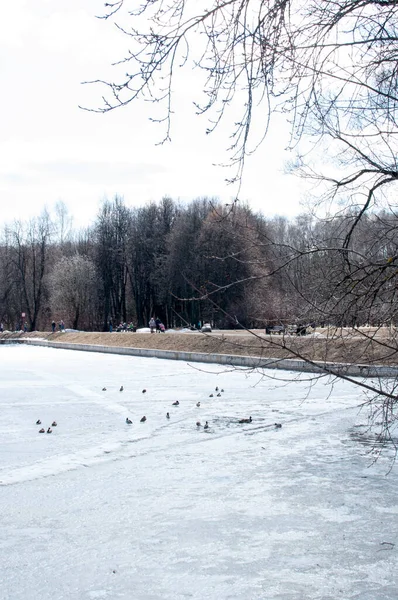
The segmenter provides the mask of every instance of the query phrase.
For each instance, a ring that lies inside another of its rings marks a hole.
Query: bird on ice
[[[121,386],[119,391],[122,392],[124,389],[123,385]]]
[[[251,416],[248,418],[244,418],[239,420],[239,423],[250,423],[252,422],[252,418]]]
[[[145,422],[147,420],[146,416],[143,416],[140,420],[140,422]]]
[[[131,419],[127,417],[126,420],[126,424],[130,424],[128,425],[132,424],[132,420]]]

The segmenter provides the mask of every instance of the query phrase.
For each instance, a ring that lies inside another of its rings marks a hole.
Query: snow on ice
[[[0,597],[4,600],[88,600],[97,598],[111,600],[227,600],[396,600],[398,596],[398,522],[397,467],[392,467],[388,450],[375,464],[366,439],[367,412],[357,408],[362,399],[358,387],[321,378],[310,386],[307,375],[268,372],[265,378],[259,373],[209,365],[12,345],[0,347],[0,411],[0,510],[1,528]],[[40,427],[47,428],[55,420],[52,434],[39,434]],[[237,422],[252,416],[252,423]],[[216,387],[226,390],[217,397]]]

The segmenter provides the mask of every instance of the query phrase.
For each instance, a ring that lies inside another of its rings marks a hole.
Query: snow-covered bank
[[[242,367],[258,369],[270,369],[287,370],[311,373],[328,373],[334,375],[343,375],[352,377],[371,378],[375,377],[382,378],[392,378],[398,376],[398,366],[341,363],[322,361],[307,361],[299,359],[285,358],[268,358],[260,356],[249,356],[233,354],[219,354],[212,352],[206,353],[175,350],[166,350],[155,348],[145,348],[126,346],[106,346],[98,344],[86,344],[54,342],[41,338],[26,338],[22,337],[16,340],[6,341],[2,343],[26,343],[33,346],[44,346],[59,349],[110,354],[118,354],[131,356],[172,360],[181,360],[187,362],[212,363],[225,365],[231,367]]]
[[[191,332],[189,334],[177,332],[161,334],[139,333],[76,332],[60,333],[32,332],[25,334],[14,333],[0,334],[0,343],[24,339],[34,340],[40,338],[54,344],[65,343],[69,344],[168,351],[173,352],[188,352],[206,354],[258,357],[262,359],[281,360],[302,357],[313,361],[368,366],[389,366],[395,369],[398,367],[398,353],[392,350],[397,346],[388,329],[383,328],[376,332],[369,332],[359,335],[351,330],[344,331],[341,335],[337,332],[332,336],[293,336],[265,335],[262,330],[246,331],[214,331],[209,334]]]
[[[395,468],[386,476],[390,463],[387,455],[372,466],[366,443],[366,413],[358,411],[358,389],[339,382],[328,388],[325,378],[312,387],[296,374],[284,373],[290,385],[257,375],[213,365],[187,365],[180,362],[19,346],[0,346],[0,405],[2,410],[0,464],[0,508],[2,532],[1,597],[5,600],[89,599],[178,600],[182,599],[297,600],[335,599],[396,600],[398,530]],[[56,418],[58,424],[51,435],[38,433],[37,418],[46,426]],[[209,431],[196,427],[196,421],[209,421]],[[252,424],[238,424],[240,418],[252,415]],[[131,417],[133,425],[125,425],[126,415]],[[145,413],[147,422],[138,422]],[[180,406],[171,405],[178,398]]]

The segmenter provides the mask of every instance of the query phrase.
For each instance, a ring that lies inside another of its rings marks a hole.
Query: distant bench
[[[265,328],[265,333],[268,334],[274,333],[281,334],[285,333],[286,330],[284,326],[282,325],[267,325]]]

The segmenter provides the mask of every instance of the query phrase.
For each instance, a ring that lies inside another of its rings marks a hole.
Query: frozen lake
[[[1,523],[0,600],[206,600],[352,600],[398,600],[398,507],[397,466],[387,475],[391,463],[387,453],[373,465],[367,444],[360,443],[367,423],[367,413],[356,408],[361,400],[359,389],[339,381],[331,388],[323,378],[314,385],[292,373],[276,373],[290,384],[242,370],[227,371],[226,367],[25,346],[0,346],[0,517]],[[38,433],[37,418],[46,429],[54,419],[58,424],[51,435]],[[210,429],[196,428],[196,421],[209,421]],[[254,418],[251,424],[238,424],[239,418]],[[216,386],[226,390],[217,398]]]

